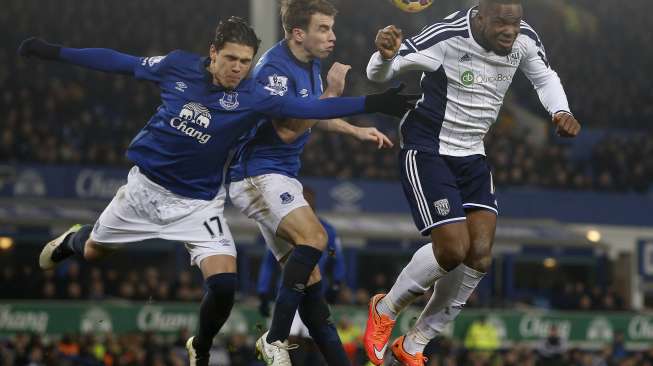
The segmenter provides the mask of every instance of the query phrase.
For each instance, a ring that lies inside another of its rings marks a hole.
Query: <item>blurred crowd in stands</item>
[[[176,338],[168,339],[151,333],[118,335],[108,333],[96,335],[88,334],[68,334],[61,337],[44,337],[34,334],[20,334],[10,337],[0,337],[0,366],[187,366],[187,358],[184,345],[189,333],[182,330]],[[433,341],[426,348],[427,366],[653,366],[653,347],[639,351],[628,351],[624,348],[623,335],[618,332],[612,342],[608,342],[599,350],[592,351],[571,347],[559,336],[555,327],[551,327],[548,336],[535,344],[520,344],[507,347],[497,342],[474,342],[474,333],[487,325],[480,321],[471,325],[464,341],[459,342],[446,338],[440,338]],[[227,337],[219,337],[211,351],[211,366],[263,366],[254,357],[253,337],[243,334],[234,334]],[[350,331],[347,324],[339,324],[338,329],[344,344],[351,356],[352,366],[369,366],[361,348],[360,338],[353,344],[349,344],[343,334]],[[310,346],[302,344],[301,348],[291,351],[294,366],[325,366],[318,353],[308,351]],[[486,337],[493,333],[490,325],[486,332]],[[357,329],[358,334],[363,330]]]
[[[42,271],[27,264],[19,265],[3,264],[0,273],[0,299],[87,300],[183,301],[192,302],[200,301],[204,294],[201,277],[198,271],[183,270],[178,272],[160,265],[144,263],[137,269],[122,270],[114,268],[88,264],[81,265],[76,260],[69,260],[53,271]],[[588,284],[581,282],[569,282],[554,290],[550,297],[552,301],[548,304],[541,304],[527,298],[508,299],[500,295],[487,299],[481,299],[476,291],[467,302],[466,308],[491,307],[495,308],[524,307],[542,307],[563,310],[586,310],[609,311],[628,310],[624,298],[611,286],[603,286]],[[397,274],[379,271],[372,274],[369,279],[361,278],[357,288],[352,289],[344,284],[339,285],[337,295],[329,299],[335,304],[365,306],[373,294],[388,292]],[[254,302],[257,296],[255,292],[241,288],[241,298]],[[425,305],[431,294],[430,290],[413,304],[419,307]],[[240,275],[255,278],[256,273],[249,274]],[[544,290],[533,288],[533,293]]]
[[[247,3],[198,1],[181,3],[170,0],[129,2],[119,6],[107,1],[89,3],[70,0],[45,3],[34,1],[11,0],[4,2],[0,20],[0,38],[7,47],[0,50],[0,107],[3,117],[0,127],[0,162],[128,165],[124,153],[131,139],[157,107],[158,95],[156,86],[126,77],[93,72],[54,63],[17,60],[15,49],[23,38],[34,35],[75,47],[106,47],[137,55],[163,54],[178,47],[205,54],[217,19],[233,15],[248,17]],[[525,4],[526,19],[539,33],[547,48],[550,61],[565,84],[572,109],[587,131],[596,128],[609,129],[602,138],[580,142],[573,146],[549,133],[544,144],[533,144],[513,127],[521,124],[505,113],[486,140],[488,156],[495,170],[495,182],[501,186],[535,186],[559,189],[647,192],[653,180],[653,138],[650,122],[653,115],[653,88],[635,70],[644,70],[651,53],[640,45],[650,43],[652,34],[644,30],[645,0],[633,0],[625,3],[582,0],[569,3],[537,0]],[[443,0],[429,10],[416,15],[403,14],[389,5],[379,6],[377,0],[333,0],[340,11],[336,22],[337,44],[335,54],[325,62],[325,69],[335,60],[352,64],[346,94],[360,94],[381,88],[365,79],[364,68],[373,49],[373,38],[378,28],[393,22],[411,34],[454,10],[467,6],[471,1]],[[397,179],[396,148],[379,152],[371,145],[363,145],[353,139],[322,131],[316,131],[303,157],[303,175],[349,178]],[[526,79],[522,77],[516,80],[508,107],[516,105],[546,119],[535,93]],[[355,125],[376,125],[397,143],[396,121],[369,116],[352,118]],[[405,77],[411,91],[418,92],[418,74]],[[375,9],[362,18],[360,9]]]

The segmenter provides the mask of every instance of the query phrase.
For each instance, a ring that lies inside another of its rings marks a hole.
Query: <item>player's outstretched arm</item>
[[[577,136],[581,128],[580,124],[576,119],[571,112],[564,88],[558,75],[552,68],[547,58],[543,44],[537,35],[533,30],[532,35],[535,39],[530,36],[526,40],[526,55],[522,59],[519,67],[525,75],[531,82],[538,94],[540,101],[545,108],[552,116],[552,121],[556,128],[556,135],[563,137],[573,137]]]
[[[379,149],[386,147],[387,148],[393,147],[393,144],[387,136],[374,127],[361,127],[353,125],[342,119],[332,119],[330,120],[319,120],[316,126],[322,130],[338,133],[351,136],[363,142],[369,142],[377,144]]]
[[[327,123],[323,122],[321,123],[315,119],[286,119],[284,120],[277,120],[273,121],[274,128],[281,139],[286,143],[290,143],[302,135],[308,130],[316,126],[321,126],[335,124],[331,122]],[[347,72],[351,69],[351,66],[337,62],[335,62],[330,69],[327,75],[327,80],[328,86],[320,97],[321,99],[341,96],[344,90]],[[348,128],[346,132],[343,129],[342,133],[354,132],[354,128]],[[341,121],[347,126],[354,127],[343,121]],[[337,127],[347,128],[343,124]]]
[[[55,60],[65,62],[99,71],[126,74],[133,74],[135,69],[139,62],[139,58],[109,49],[99,48],[91,48],[81,49],[69,48],[54,44],[49,43],[39,38],[32,37],[23,41],[19,47],[18,54],[24,57],[34,57],[47,60]]]
[[[375,39],[375,43],[377,50],[371,57],[366,70],[368,79],[375,82],[384,82],[390,80],[398,74],[409,71],[424,71],[428,72],[437,70],[441,66],[444,55],[442,44],[422,44],[416,45],[411,40],[422,35],[421,34],[403,41],[403,34],[401,30],[394,25],[390,25],[380,30],[379,30]]]
[[[399,94],[405,85],[396,86],[381,93],[358,97],[344,97],[321,99],[317,100],[300,98],[289,96],[282,97],[271,94],[266,96],[260,103],[256,103],[254,109],[260,113],[276,118],[329,119],[364,113],[382,113],[398,117],[402,116],[413,106],[417,96]],[[266,90],[262,84],[260,90]]]

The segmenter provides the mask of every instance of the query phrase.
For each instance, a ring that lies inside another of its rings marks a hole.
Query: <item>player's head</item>
[[[302,46],[306,53],[311,58],[325,58],[332,52],[335,46],[336,37],[333,28],[337,11],[333,4],[327,0],[283,0],[281,6],[281,17],[286,39]]]
[[[260,42],[254,31],[243,19],[236,17],[230,17],[227,21],[218,23],[215,33],[215,37],[212,42],[210,48],[210,56],[211,62],[209,68],[215,82],[228,89],[234,88],[248,75],[254,56],[258,50]]]
[[[483,39],[484,45],[499,55],[505,56],[511,53],[513,45],[520,31],[520,23],[522,18],[523,12],[521,0],[480,0],[478,13],[476,17],[480,28],[480,34]]]

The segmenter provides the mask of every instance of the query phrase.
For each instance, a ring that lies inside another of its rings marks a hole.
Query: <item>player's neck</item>
[[[287,43],[288,47],[295,58],[301,62],[306,63],[310,63],[308,62],[312,61],[313,57],[302,45],[298,44],[292,40],[288,40]]]
[[[479,19],[478,18],[478,14],[471,19],[471,25],[470,25],[472,36],[476,42],[480,45],[486,50],[491,50],[491,48],[489,44],[485,38],[483,36]]]

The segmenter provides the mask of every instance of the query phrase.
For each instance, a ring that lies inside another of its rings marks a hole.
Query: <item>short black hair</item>
[[[333,4],[328,0],[282,0],[280,10],[283,28],[287,34],[291,34],[294,28],[298,28],[306,31],[310,23],[311,17],[313,14],[320,13],[328,16],[335,17],[337,13],[337,10]]]
[[[479,0],[479,10],[483,11],[488,8],[488,6],[496,4],[513,4],[522,5],[522,1],[520,0]]]
[[[220,21],[215,31],[215,36],[212,43],[217,51],[221,50],[227,42],[235,43],[252,47],[255,55],[257,52],[261,42],[258,38],[253,28],[243,19],[239,17],[231,16],[225,22]]]
[[[480,3],[495,4],[520,4],[523,2],[520,0],[480,0]]]

